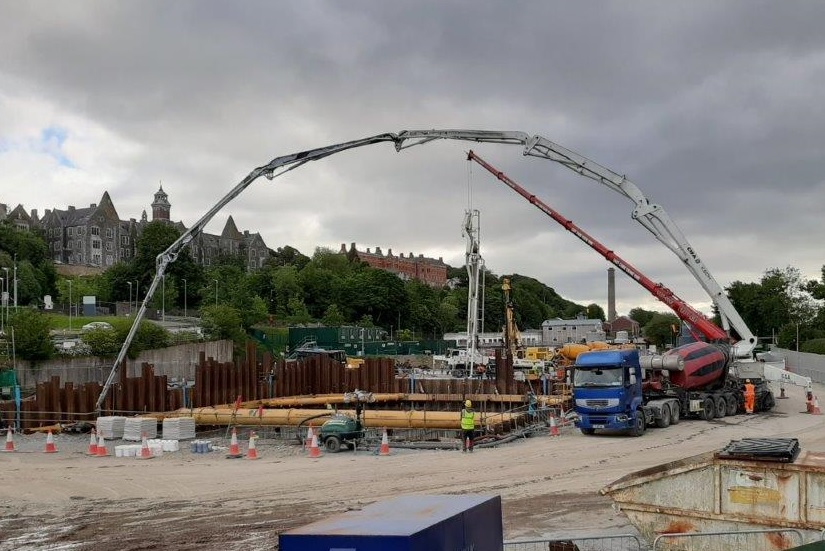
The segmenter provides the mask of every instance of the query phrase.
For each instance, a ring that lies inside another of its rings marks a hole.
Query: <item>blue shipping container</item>
[[[358,511],[351,511],[286,532],[279,536],[279,551],[503,551],[503,526],[500,496],[464,495],[412,495],[399,497],[371,504]]]

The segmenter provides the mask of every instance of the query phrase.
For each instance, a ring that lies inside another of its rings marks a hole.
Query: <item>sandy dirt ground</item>
[[[792,386],[773,412],[752,416],[741,415],[712,421],[687,420],[666,429],[650,429],[640,438],[618,435],[583,436],[575,428],[564,428],[560,437],[538,436],[468,454],[453,450],[393,450],[389,457],[366,451],[326,454],[318,459],[309,459],[299,446],[271,438],[258,439],[259,460],[227,459],[224,453],[192,454],[184,441],[181,450],[145,462],[127,458],[85,456],[89,436],[64,434],[56,438],[58,454],[44,454],[44,435],[17,435],[15,453],[0,453],[0,551],[61,549],[178,550],[238,550],[277,549],[277,534],[332,514],[358,508],[378,500],[402,494],[497,494],[502,497],[506,539],[576,534],[581,535],[634,532],[623,514],[612,509],[610,500],[597,491],[626,474],[648,467],[723,447],[734,439],[750,437],[797,437],[803,449],[825,451],[825,416],[804,415],[804,392]],[[209,435],[216,444],[228,446],[223,433]],[[109,442],[110,449],[125,442]]]

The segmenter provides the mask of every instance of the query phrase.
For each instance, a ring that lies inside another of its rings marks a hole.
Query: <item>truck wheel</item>
[[[682,417],[682,411],[680,407],[678,402],[670,402],[670,425],[678,425]]]
[[[775,405],[775,401],[772,392],[766,392],[763,397],[761,401],[760,407],[760,411],[770,411]]]
[[[717,396],[715,399],[715,418],[725,418],[727,411],[727,404],[725,400],[722,396]]]
[[[703,408],[700,414],[700,418],[704,420],[712,420],[714,417],[716,406],[715,401],[710,396],[704,400],[703,404]]]
[[[635,420],[635,424],[631,431],[631,435],[635,437],[639,437],[643,435],[646,429],[646,424],[643,412],[637,410],[637,415]]]
[[[671,420],[670,409],[667,403],[662,405],[660,412],[660,417],[655,420],[656,426],[660,428],[667,428],[671,424]]]
[[[589,428],[580,428],[581,433],[585,435],[591,435],[595,434],[595,430],[597,429]]]
[[[337,453],[341,448],[341,440],[336,436],[329,436],[325,442],[325,446],[327,451],[331,453]]]
[[[727,416],[735,416],[737,412],[737,406],[736,397],[732,394],[725,394],[724,397],[727,406],[726,411]]]

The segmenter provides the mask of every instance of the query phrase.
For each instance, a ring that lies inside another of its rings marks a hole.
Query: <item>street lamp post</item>
[[[799,323],[796,323],[796,351],[798,354],[799,350]]]
[[[187,281],[186,279],[182,279],[184,286],[184,317],[187,317]]]
[[[69,288],[69,329],[71,332],[72,328],[72,280],[68,280]]]
[[[132,283],[133,282],[129,281],[127,283],[129,287],[129,300],[128,304],[129,310],[129,314],[131,317],[132,311]]]
[[[218,280],[216,279],[214,280],[215,284],[215,297],[216,303],[215,301],[216,308],[218,305]]]
[[[162,281],[162,321],[165,322],[165,273],[161,275]]]
[[[0,277],[0,332],[4,332],[5,323],[5,319],[3,315],[3,311],[2,298],[4,289],[5,279],[2,277]]]
[[[360,332],[361,340],[361,356],[364,357],[365,355],[364,346],[364,342],[365,332],[364,328],[361,328]]]
[[[135,313],[137,313],[138,309],[139,288],[139,281],[135,279],[135,300],[134,298],[135,306]]]
[[[16,253],[15,256],[14,271],[13,288],[14,306],[15,314],[17,311],[17,305],[18,307],[17,298],[17,274]]]
[[[4,267],[2,268],[5,273],[5,285],[6,291],[4,304],[5,308],[5,322],[8,323],[9,309],[9,305],[10,291],[11,281],[9,277],[9,267]],[[1,311],[0,315],[2,315]]]

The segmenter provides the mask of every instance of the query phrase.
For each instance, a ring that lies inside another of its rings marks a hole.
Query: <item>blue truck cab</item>
[[[648,422],[643,408],[642,375],[638,350],[600,350],[580,354],[576,360],[573,377],[573,398],[578,419],[576,424],[583,434],[593,434],[596,429],[629,430],[635,435],[642,435]]]

